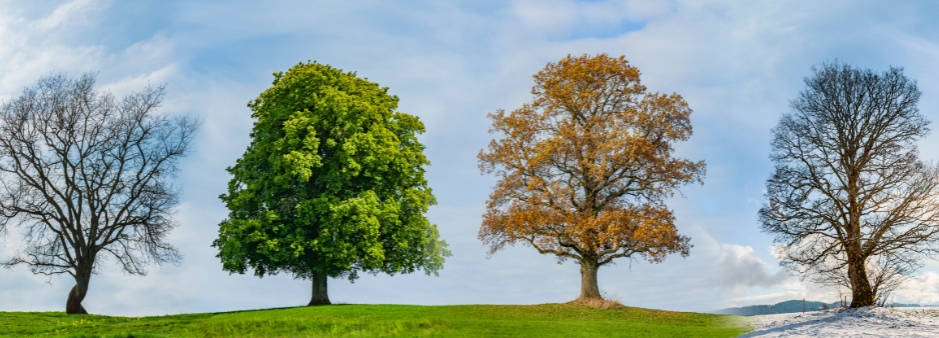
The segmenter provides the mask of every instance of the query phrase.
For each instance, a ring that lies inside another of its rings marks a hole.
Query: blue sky
[[[529,304],[570,301],[579,294],[579,267],[571,261],[561,265],[525,246],[510,247],[486,259],[486,249],[477,238],[484,203],[495,179],[478,173],[476,154],[491,140],[485,115],[500,108],[511,110],[530,100],[531,74],[569,54],[622,54],[643,72],[642,81],[652,91],[683,94],[693,110],[694,137],[677,147],[680,156],[709,163],[704,185],[687,186],[667,204],[676,212],[678,231],[693,238],[690,258],[670,257],[662,264],[623,260],[599,270],[600,288],[628,305],[690,312],[795,299],[835,300],[834,292],[786,275],[770,252],[773,238],[760,232],[756,214],[771,167],[768,134],[800,89],[813,64],[836,59],[877,70],[902,65],[924,93],[919,108],[931,121],[939,118],[939,24],[933,18],[939,6],[929,1],[893,3],[866,1],[533,1],[267,1],[0,1],[0,97],[8,100],[49,72],[98,72],[99,88],[121,95],[143,88],[148,82],[169,84],[163,112],[196,114],[205,121],[177,182],[183,189],[178,215],[181,225],[170,237],[185,256],[180,266],[152,267],[148,276],[128,276],[108,262],[93,279],[85,307],[96,314],[139,315],[213,311],[304,305],[309,299],[311,283],[284,275],[261,278],[224,273],[210,244],[227,212],[218,198],[230,177],[225,171],[245,150],[252,121],[246,103],[272,84],[272,74],[311,59],[351,71],[387,87],[401,98],[400,111],[421,117],[428,131],[420,138],[432,163],[426,174],[439,202],[428,214],[454,252],[438,278],[423,275],[365,276],[353,284],[341,279],[329,281],[332,302],[420,304]],[[35,276],[21,267],[0,272],[0,311],[62,310],[72,279]],[[939,303],[939,264],[932,261],[896,296],[896,301]],[[921,158],[939,160],[939,134],[920,141]],[[13,232],[0,241],[0,258],[17,249],[19,237]]]

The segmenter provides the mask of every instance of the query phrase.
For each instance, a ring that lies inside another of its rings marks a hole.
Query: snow
[[[747,317],[756,331],[741,337],[859,337],[939,337],[939,308],[893,308],[869,307],[858,309],[835,309],[802,313],[763,315]]]

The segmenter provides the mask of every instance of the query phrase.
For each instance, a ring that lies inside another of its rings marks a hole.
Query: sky
[[[772,166],[769,156],[770,131],[804,85],[813,65],[835,60],[877,70],[900,65],[924,93],[918,107],[929,120],[939,121],[939,25],[935,18],[939,2],[697,0],[691,1],[614,0],[416,1],[214,1],[0,0],[0,100],[11,100],[44,75],[97,73],[98,88],[122,96],[154,83],[167,83],[167,94],[160,113],[196,115],[205,121],[175,182],[182,190],[177,215],[180,225],[167,239],[185,256],[179,265],[150,266],[147,276],[125,275],[111,260],[93,277],[84,307],[93,313],[130,316],[223,311],[306,305],[312,284],[284,274],[261,278],[224,272],[211,244],[227,211],[219,199],[231,177],[226,171],[246,150],[253,122],[246,104],[271,85],[274,74],[308,59],[358,73],[400,97],[399,111],[420,117],[428,130],[419,138],[431,163],[425,175],[439,202],[426,214],[453,250],[438,278],[421,274],[363,276],[354,283],[341,279],[329,280],[329,296],[333,303],[410,304],[539,304],[571,301],[579,295],[579,266],[571,260],[562,264],[523,245],[506,248],[487,258],[487,248],[477,238],[485,203],[496,178],[480,173],[476,156],[494,136],[488,133],[487,113],[518,108],[531,100],[532,74],[568,55],[621,54],[642,72],[642,82],[653,92],[682,94],[692,109],[693,137],[677,146],[676,155],[708,163],[704,185],[688,185],[665,203],[674,211],[679,232],[692,238],[690,257],[670,256],[661,264],[622,259],[599,270],[599,288],[628,306],[683,311],[701,311],[798,299],[835,301],[835,292],[790,275],[772,254],[773,236],[760,231],[757,215]],[[35,276],[22,266],[0,272],[0,311],[63,311],[72,277]],[[897,303],[939,303],[939,262],[931,260],[894,296]],[[933,134],[919,141],[921,159],[939,161],[939,135]],[[0,260],[22,247],[19,235],[14,231],[0,239]]]

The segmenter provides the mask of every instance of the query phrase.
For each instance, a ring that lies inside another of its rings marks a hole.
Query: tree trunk
[[[581,293],[577,300],[600,299],[602,298],[599,291],[597,277],[597,271],[599,267],[598,263],[594,261],[580,261],[582,280],[581,287]]]
[[[308,306],[321,305],[327,305],[331,304],[328,298],[327,291],[327,275],[323,273],[315,272],[314,271],[312,281],[312,296]]]
[[[90,276],[76,276],[76,284],[69,292],[66,305],[66,314],[88,314],[81,304],[87,294],[88,287],[90,280]]]
[[[852,301],[850,307],[853,308],[857,308],[865,306],[871,306],[875,305],[875,296],[866,272],[865,262],[866,260],[855,255],[849,255],[848,270],[849,277],[852,285]]]

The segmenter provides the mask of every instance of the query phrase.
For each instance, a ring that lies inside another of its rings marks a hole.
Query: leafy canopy
[[[424,132],[424,126],[416,117],[396,111],[399,98],[386,93],[389,89],[330,66],[314,62],[298,64],[285,73],[275,73],[274,85],[248,105],[256,118],[250,146],[236,165],[227,169],[233,175],[227,194],[220,196],[230,211],[229,218],[220,223],[219,238],[213,243],[226,271],[244,273],[249,266],[260,276],[286,271],[300,278],[310,278],[314,272],[335,277],[344,276],[354,280],[359,272],[409,273],[419,269],[435,274],[442,268],[444,257],[450,255],[436,228],[423,215],[435,201],[424,175],[423,165],[430,165],[415,135]]]
[[[487,150],[479,153],[480,167],[484,173],[496,173],[499,180],[489,199],[479,236],[494,253],[507,244],[527,243],[543,254],[554,254],[560,259],[572,258],[583,263],[604,265],[619,257],[643,256],[653,262],[661,262],[667,254],[676,253],[686,256],[691,246],[688,237],[677,234],[672,213],[663,203],[682,185],[702,181],[705,174],[705,163],[672,157],[674,143],[687,140],[693,134],[689,117],[692,111],[680,95],[647,93],[639,78],[640,72],[622,57],[614,58],[602,54],[595,56],[568,57],[556,63],[550,63],[534,77],[533,101],[509,113],[502,110],[488,115],[493,122],[490,132],[501,134],[503,138],[492,140]]]

